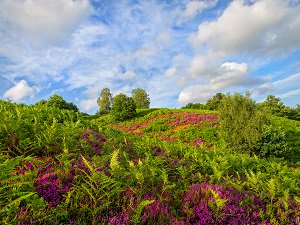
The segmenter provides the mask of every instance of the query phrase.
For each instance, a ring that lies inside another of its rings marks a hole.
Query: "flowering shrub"
[[[88,143],[90,147],[91,147],[94,152],[94,153],[99,154],[102,152],[102,148],[103,144],[106,140],[106,138],[102,136],[93,130],[92,129],[88,129],[83,132],[80,137],[84,142]]]
[[[40,169],[38,172],[38,178],[35,183],[36,190],[37,194],[41,197],[47,202],[48,202],[51,207],[56,207],[60,202],[64,201],[63,194],[68,192],[70,190],[72,183],[74,179],[74,174],[72,170],[69,174],[57,173],[54,172],[54,168],[50,166],[48,166],[48,167]]]
[[[186,218],[186,223],[199,224],[260,224],[267,221],[262,221],[261,216],[261,212],[265,212],[266,208],[264,202],[257,197],[246,192],[240,193],[236,190],[232,188],[226,189],[220,186],[201,183],[202,184],[195,184],[190,187],[188,192],[185,194],[182,206],[182,210]]]

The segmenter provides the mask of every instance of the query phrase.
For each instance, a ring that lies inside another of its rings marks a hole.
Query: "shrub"
[[[255,102],[250,98],[250,94],[248,93],[244,96],[237,93],[232,96],[228,95],[224,97],[222,102],[223,106],[220,110],[220,129],[219,127],[220,135],[225,143],[225,147],[236,152],[240,152],[247,151],[254,152],[257,142],[262,139],[263,132],[263,128],[268,122],[265,115],[263,111],[259,111],[255,104]]]
[[[256,153],[263,156],[267,156],[284,157],[289,152],[290,148],[287,141],[286,136],[286,132],[280,127],[275,127],[274,125],[270,125],[268,126],[264,126],[262,132],[262,136],[261,140],[257,143]]]

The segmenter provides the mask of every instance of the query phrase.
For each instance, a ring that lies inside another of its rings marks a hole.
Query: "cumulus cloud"
[[[6,36],[13,36],[14,34],[18,34],[18,36],[25,36],[33,42],[31,43],[36,43],[59,42],[63,40],[71,34],[77,26],[78,22],[88,15],[89,9],[89,1],[87,0],[44,0],[43,1],[37,0],[11,1],[13,0],[2,0],[0,3],[0,12],[1,16],[0,29],[5,30]]]
[[[248,65],[244,63],[230,62],[224,62],[219,68],[215,70],[215,78],[211,79],[205,83],[200,83],[195,85],[191,85],[183,89],[180,94],[178,100],[180,104],[185,104],[191,102],[204,102],[210,97],[214,94],[218,92],[227,88],[231,88],[236,86],[240,86],[249,87],[258,83],[264,82],[259,78],[252,78],[248,76],[249,70]]]
[[[190,36],[190,41],[195,47],[207,44],[210,51],[225,52],[226,54],[243,53],[249,51],[258,54],[274,54],[284,50],[290,50],[295,47],[299,47],[300,34],[296,31],[300,29],[300,6],[290,7],[289,8],[288,1],[278,0],[265,0],[257,1],[252,4],[246,4],[246,1],[233,1],[229,6],[217,20],[208,22],[201,23],[198,28],[198,32]]]
[[[211,85],[207,84],[199,84],[197,85],[192,85],[185,88],[180,92],[178,100],[181,105],[189,103],[193,103],[198,102],[204,103],[207,99],[213,95],[214,95],[215,91],[213,87]]]
[[[11,100],[14,102],[19,102],[23,100],[24,98],[29,97],[33,98],[35,95],[40,89],[39,87],[35,86],[29,86],[25,80],[20,80],[22,81],[17,82],[14,86],[9,89],[4,93],[3,97]]]
[[[195,55],[181,80],[185,82],[193,80],[196,82],[201,80],[198,85],[193,84],[183,89],[178,99],[180,103],[186,103],[190,101],[206,100],[207,94],[203,94],[202,89],[209,93],[213,93],[224,90],[230,87],[243,87],[252,88],[256,87],[256,93],[265,93],[276,86],[283,85],[290,88],[292,80],[296,83],[298,78],[296,75],[278,83],[275,82],[270,84],[267,77],[255,77],[249,76],[250,71],[248,64],[253,67],[258,65],[260,61],[266,62],[283,55],[287,55],[292,51],[300,47],[300,33],[296,31],[300,30],[300,6],[292,4],[290,1],[276,0],[269,0],[251,1],[238,0],[231,2],[221,15],[214,20],[200,23],[197,32],[190,35],[188,39],[195,51]],[[237,57],[246,63],[226,62],[228,59]]]

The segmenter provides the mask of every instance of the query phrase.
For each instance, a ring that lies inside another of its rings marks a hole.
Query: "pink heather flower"
[[[189,190],[184,197],[182,211],[186,214],[188,223],[197,224],[260,224],[269,222],[267,221],[263,221],[260,215],[260,210],[267,211],[264,202],[257,197],[246,192],[240,193],[236,190],[232,188],[226,189],[220,186],[212,185],[202,183],[192,185]],[[219,207],[215,204],[219,200],[223,200],[224,202],[223,206]],[[252,201],[252,204],[242,204],[240,203]],[[212,191],[218,194],[218,198],[216,199]]]
[[[34,167],[32,163],[30,162],[26,162],[26,165],[29,170],[34,170]]]
[[[201,138],[197,138],[196,140],[195,138],[194,144],[198,145],[204,142]]]
[[[51,207],[56,207],[60,202],[64,200],[63,195],[63,194],[68,192],[69,191],[74,179],[74,175],[72,170],[70,174],[64,174],[67,176],[59,176],[52,171],[48,172],[47,169],[49,170],[49,167],[45,168],[42,168],[38,173],[38,178],[34,184],[35,184],[35,188],[38,195],[43,198],[46,202],[48,202]]]
[[[162,157],[167,155],[167,152],[158,151],[153,154],[156,156],[161,156]]]
[[[102,152],[102,148],[104,141],[105,143],[107,139],[99,134],[93,130],[92,129],[88,129],[83,132],[80,137],[81,137],[82,140],[89,144],[96,154],[100,154]]]

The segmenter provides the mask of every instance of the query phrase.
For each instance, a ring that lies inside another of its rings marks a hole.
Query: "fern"
[[[112,170],[113,171],[117,170],[117,168],[118,170],[120,166],[119,163],[119,158],[118,160],[119,156],[119,151],[118,149],[116,150],[111,154],[110,167]]]
[[[156,200],[143,200],[136,209],[134,215],[132,216],[131,221],[135,224],[140,224],[140,218],[143,211],[145,207],[146,206],[151,204]]]

